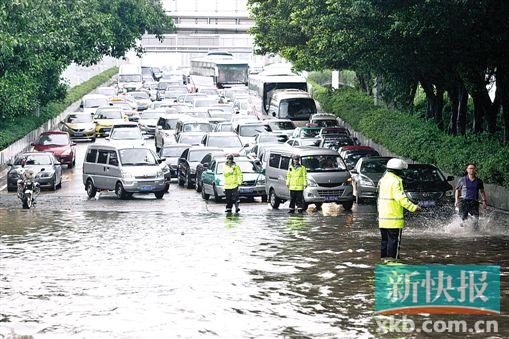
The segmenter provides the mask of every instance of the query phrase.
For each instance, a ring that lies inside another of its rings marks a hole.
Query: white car
[[[106,137],[106,141],[110,144],[117,147],[130,148],[142,148],[146,146],[146,142],[144,137],[141,131],[138,126],[116,126],[114,125],[111,132],[109,137]]]
[[[83,96],[80,106],[80,107],[83,111],[83,112],[87,113],[91,115],[95,114],[98,108],[100,107],[104,107],[109,106],[109,100],[107,96],[99,94],[90,94]]]

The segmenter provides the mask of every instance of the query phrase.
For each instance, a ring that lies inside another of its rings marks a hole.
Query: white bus
[[[307,91],[307,83],[304,77],[293,74],[282,74],[263,72],[259,74],[250,76],[248,85],[249,93],[248,114],[255,115],[261,120],[272,118],[268,113],[269,108],[272,97],[275,90],[286,89],[295,89],[305,91]]]
[[[229,58],[225,59],[216,59],[208,57],[210,58],[206,58],[196,59],[191,61],[191,68],[190,75],[212,77],[215,85],[220,89],[236,85],[247,85],[248,79],[248,72],[249,68],[248,63],[235,60]]]

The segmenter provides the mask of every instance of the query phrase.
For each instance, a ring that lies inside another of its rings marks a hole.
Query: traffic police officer
[[[225,181],[224,187],[226,199],[226,213],[231,213],[232,211],[233,204],[235,204],[237,214],[240,210],[239,205],[239,196],[238,187],[243,183],[243,177],[242,172],[239,167],[234,161],[234,156],[230,154],[227,157],[227,161],[224,167],[224,173],[223,173]]]
[[[387,170],[384,175],[380,180],[378,186],[378,212],[379,226],[381,233],[381,258],[390,258],[399,259],[399,252],[402,230],[404,226],[404,208],[412,212],[421,210],[420,206],[412,203],[404,193],[402,180],[401,178],[403,170],[408,168],[408,164],[400,159],[394,158],[389,160],[386,166]]]
[[[297,154],[292,157],[292,163],[289,167],[289,170],[287,174],[286,184],[290,191],[290,208],[289,213],[295,213],[295,205],[297,205],[299,213],[302,213],[304,209],[304,197],[303,192],[307,185],[307,171],[305,167],[300,164],[300,158]]]

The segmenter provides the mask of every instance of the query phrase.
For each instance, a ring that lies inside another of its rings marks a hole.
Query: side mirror
[[[445,179],[448,181],[453,181],[454,180],[454,176],[449,176]]]
[[[166,161],[166,158],[162,157],[164,158],[160,158],[157,160],[160,165],[161,163]]]
[[[249,147],[250,145],[251,144],[247,143],[243,146],[245,147]]]
[[[77,145],[74,141],[72,144],[71,142],[71,146],[73,146],[73,147]]]
[[[55,165],[60,166],[61,166],[61,163],[57,161],[56,163],[55,161]]]
[[[8,161],[7,164],[7,166],[12,167],[13,165],[12,161]]]
[[[358,171],[355,169],[351,169],[350,172],[352,174],[358,174]]]

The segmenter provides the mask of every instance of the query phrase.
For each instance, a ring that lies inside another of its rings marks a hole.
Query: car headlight
[[[453,191],[451,190],[449,190],[445,192],[445,196],[448,197],[452,197],[453,195]]]
[[[361,175],[360,180],[361,187],[362,186],[374,187],[375,186],[373,181],[369,178],[366,176]]]
[[[157,178],[163,178],[164,175],[162,170],[157,171],[157,175],[156,173]]]
[[[350,177],[343,183],[346,185],[351,185],[352,183],[352,178]]]
[[[309,187],[317,187],[318,185],[314,180],[308,179],[307,178],[307,183]]]
[[[128,179],[133,179],[134,177],[132,173],[122,170],[122,174],[123,178]]]
[[[263,178],[259,178],[257,181],[257,185],[264,185],[266,184],[266,180],[264,176]]]

